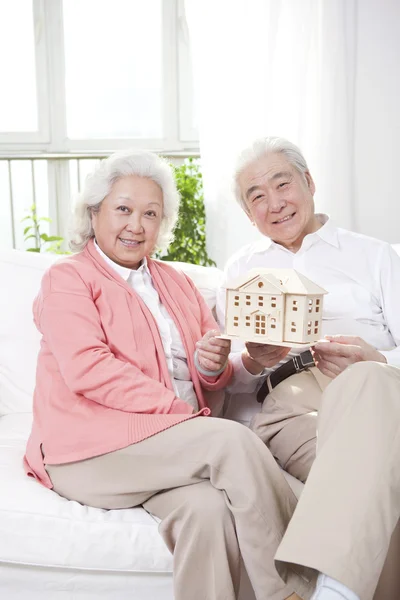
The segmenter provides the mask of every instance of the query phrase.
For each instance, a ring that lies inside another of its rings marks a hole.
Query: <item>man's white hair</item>
[[[240,176],[246,168],[264,156],[273,153],[279,153],[283,154],[291,165],[303,176],[309,170],[305,159],[302,153],[298,147],[284,138],[271,136],[256,139],[253,143],[242,151],[239,156],[236,165],[234,177],[234,191],[236,199],[239,204],[247,214],[249,210],[245,200],[242,196],[238,180]]]
[[[163,194],[163,212],[159,235],[156,246],[160,250],[165,250],[173,239],[173,231],[177,221],[180,200],[172,170],[166,160],[153,153],[146,151],[130,151],[118,151],[101,161],[96,167],[92,173],[87,176],[82,191],[79,195],[75,207],[69,242],[72,251],[81,251],[94,236],[91,217],[94,212],[98,212],[103,201],[110,192],[112,187],[117,180],[125,176],[136,175],[149,178],[159,185]]]

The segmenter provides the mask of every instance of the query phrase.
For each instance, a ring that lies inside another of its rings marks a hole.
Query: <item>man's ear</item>
[[[245,213],[249,219],[252,225],[255,226],[255,223],[253,218],[251,214],[249,213],[251,212],[245,211]]]
[[[312,177],[309,171],[306,171],[304,174],[306,181],[308,187],[312,195],[316,194],[315,193],[315,185]]]

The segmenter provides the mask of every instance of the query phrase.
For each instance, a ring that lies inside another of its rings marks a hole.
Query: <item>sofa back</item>
[[[32,411],[32,399],[35,381],[36,363],[41,337],[33,322],[32,309],[33,300],[38,292],[43,274],[60,256],[48,253],[34,253],[12,250],[0,252],[0,280],[1,284],[0,305],[0,416],[12,413],[24,413]],[[196,283],[211,310],[215,308],[216,291],[223,273],[215,267],[205,267],[183,263],[173,263],[176,267],[182,269]]]

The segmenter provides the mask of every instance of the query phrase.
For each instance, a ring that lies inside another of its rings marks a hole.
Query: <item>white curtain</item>
[[[252,139],[259,136],[274,135],[284,136],[302,148],[317,186],[316,201],[317,211],[329,213],[341,226],[354,229],[354,93],[356,37],[356,0],[186,0],[185,7],[191,47],[207,215],[207,236],[209,251],[219,266],[223,266],[229,256],[238,248],[259,236],[236,204],[231,191],[232,172],[238,152]]]

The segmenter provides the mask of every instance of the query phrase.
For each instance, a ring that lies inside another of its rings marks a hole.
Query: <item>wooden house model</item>
[[[307,346],[321,337],[321,325],[323,298],[326,291],[306,277],[293,269],[266,269],[258,268],[250,271],[244,276],[228,283],[226,290],[225,336],[229,338],[239,338],[245,341],[249,341],[295,347]]]

